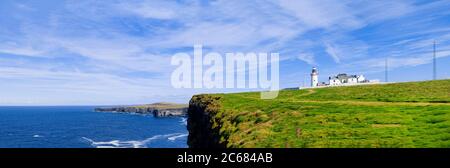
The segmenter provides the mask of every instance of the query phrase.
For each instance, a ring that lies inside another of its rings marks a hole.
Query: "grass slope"
[[[222,141],[228,141],[228,147],[450,147],[450,80],[439,80],[434,81],[399,83],[374,85],[338,87],[302,90],[289,90],[281,91],[277,99],[269,100],[259,100],[260,93],[213,94],[212,97],[219,97],[221,107],[215,117],[222,121],[220,131]]]

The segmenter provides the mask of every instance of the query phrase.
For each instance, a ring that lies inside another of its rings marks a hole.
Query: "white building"
[[[311,75],[311,87],[314,87],[318,86],[318,72],[316,68],[314,67],[313,67]]]
[[[327,85],[325,82],[321,82],[321,84],[318,80],[318,73],[319,75],[317,68],[313,67],[311,74],[311,87],[336,86],[343,85],[362,84],[374,83],[378,83],[380,81],[374,80],[368,80],[362,75],[348,75],[344,73],[339,74],[335,76],[330,76],[329,78],[329,82]]]
[[[335,76],[330,76],[329,79],[329,85],[333,86],[345,84],[349,84],[364,83],[368,82],[363,75],[348,75],[344,73],[343,74],[339,74]]]

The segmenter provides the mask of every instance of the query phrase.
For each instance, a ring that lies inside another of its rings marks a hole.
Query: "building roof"
[[[318,71],[315,67],[314,67],[313,66],[312,73],[316,73],[317,75]]]
[[[357,78],[357,75],[347,75],[346,73],[343,73],[339,74],[335,76],[330,76],[329,79],[340,79],[338,80],[353,78]]]

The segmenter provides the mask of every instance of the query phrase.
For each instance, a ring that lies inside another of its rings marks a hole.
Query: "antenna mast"
[[[385,60],[385,82],[388,82],[388,57],[386,57]]]
[[[433,46],[433,80],[436,80],[437,79],[436,70],[436,41],[434,41]]]

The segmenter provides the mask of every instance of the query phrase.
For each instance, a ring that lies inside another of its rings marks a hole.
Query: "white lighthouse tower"
[[[314,67],[313,67],[311,75],[311,87],[314,87],[318,86],[318,72],[316,68]]]

